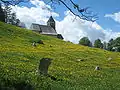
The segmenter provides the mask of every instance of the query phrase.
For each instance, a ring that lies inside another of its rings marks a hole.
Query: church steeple
[[[47,20],[47,25],[53,28],[54,30],[55,28],[55,22],[52,16],[51,15],[48,21]]]

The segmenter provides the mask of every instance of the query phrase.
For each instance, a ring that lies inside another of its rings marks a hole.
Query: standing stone
[[[51,60],[53,59],[49,58],[42,58],[40,61],[39,68],[40,69],[38,69],[40,74],[47,75],[48,75],[48,70],[50,63],[51,65]]]

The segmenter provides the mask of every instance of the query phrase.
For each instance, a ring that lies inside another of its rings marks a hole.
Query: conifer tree
[[[5,22],[5,14],[2,8],[1,3],[0,5],[0,21]]]

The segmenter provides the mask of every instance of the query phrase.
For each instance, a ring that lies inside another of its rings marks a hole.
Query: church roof
[[[34,31],[38,31],[42,34],[48,34],[57,35],[56,29],[55,31],[52,27],[45,25],[41,25],[32,23],[34,24],[31,25],[31,29]]]
[[[49,22],[55,22],[52,16],[51,15],[48,21]]]

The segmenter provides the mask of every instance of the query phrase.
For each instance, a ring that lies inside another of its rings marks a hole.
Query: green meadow
[[[95,48],[87,47],[75,44],[68,42],[52,37],[38,34],[29,30],[17,27],[0,22],[0,90],[120,90],[120,53],[115,52],[111,52],[104,50]],[[48,73],[56,78],[57,78],[57,80],[53,80],[49,77],[38,74],[37,70],[38,70],[39,63],[41,58],[51,58],[53,59],[51,65],[50,65]],[[44,44],[37,44],[36,48],[31,44],[40,40],[42,40]],[[100,67],[100,70],[95,70],[96,65]],[[108,58],[112,58],[109,61]]]

